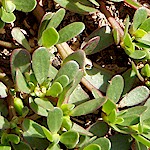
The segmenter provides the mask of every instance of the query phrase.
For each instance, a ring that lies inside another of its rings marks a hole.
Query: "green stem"
[[[18,47],[12,43],[0,40],[0,46],[3,47],[10,49],[14,49]]]

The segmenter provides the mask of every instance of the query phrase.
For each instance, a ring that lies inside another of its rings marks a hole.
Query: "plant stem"
[[[0,40],[0,46],[10,49],[14,49],[18,47],[19,46],[17,46],[12,43]]]

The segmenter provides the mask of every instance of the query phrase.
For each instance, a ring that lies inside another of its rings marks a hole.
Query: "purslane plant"
[[[0,3],[0,28],[4,27],[5,23],[11,23],[15,21],[16,19],[16,18],[13,12],[14,12],[15,9],[21,11],[25,12],[29,12],[33,10],[35,7],[37,3],[36,0],[27,0],[26,2],[22,0],[1,0]]]

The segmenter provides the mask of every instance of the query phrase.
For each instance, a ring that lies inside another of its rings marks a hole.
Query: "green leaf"
[[[117,75],[115,76],[111,79],[112,80],[108,82],[110,83],[107,89],[106,94],[107,98],[111,100],[115,103],[117,103],[119,100],[123,91],[124,85],[124,81],[122,77],[123,76]]]
[[[125,96],[120,102],[119,105],[121,107],[129,106],[133,106],[138,104],[142,102],[148,98],[149,96],[149,89],[147,87],[143,86],[140,86],[135,88],[127,94]]]
[[[37,80],[40,85],[47,79],[49,70],[50,58],[49,53],[47,49],[43,47],[39,47],[41,48],[36,49],[33,54],[32,57],[32,65],[35,76]]]
[[[42,36],[42,45],[47,48],[49,48],[57,43],[59,39],[59,35],[57,31],[56,32],[55,28],[51,27],[43,31]]]
[[[53,143],[49,145],[46,150],[62,150],[60,149],[58,144]]]
[[[136,150],[147,150],[147,147],[143,144],[136,140],[135,141],[135,146]]]
[[[45,98],[35,98],[34,100],[36,104],[43,108],[47,110],[52,110],[54,107],[53,106],[49,100]]]
[[[14,100],[14,107],[16,111],[19,115],[22,115],[22,110],[24,106],[22,100],[19,98],[15,97]]]
[[[71,112],[71,116],[78,116],[85,115],[91,113],[102,106],[105,102],[107,100],[104,98],[98,98],[96,99],[90,100],[81,104],[74,108]]]
[[[117,116],[117,114],[116,109],[113,109],[109,115],[107,117],[108,121],[113,124],[114,123],[115,123]]]
[[[104,137],[100,138],[99,138],[92,142],[92,144],[96,144],[100,146],[101,148],[101,150],[110,150],[111,148],[111,143],[109,139],[107,138],[102,138]]]
[[[67,148],[71,149],[75,147],[77,144],[79,140],[79,136],[78,132],[72,131],[66,131],[68,132],[64,132],[60,137],[60,142],[64,144]]]
[[[54,83],[56,79],[61,76],[64,75],[68,76],[69,80],[69,83],[73,81],[73,80],[77,74],[79,69],[79,66],[77,62],[72,60],[70,61],[66,62],[68,63],[63,64],[59,71],[58,72],[54,80]]]
[[[90,2],[97,6],[100,6],[98,2],[95,0],[89,0]]]
[[[145,77],[150,77],[150,65],[148,64],[146,64],[142,69],[141,71],[142,75],[147,76]]]
[[[83,50],[79,50],[77,51],[76,51],[73,53],[69,55],[69,56],[64,59],[63,64],[64,64],[69,61],[73,60],[77,62],[79,64],[79,68],[83,69],[82,68],[84,67],[85,63],[85,54]]]
[[[89,145],[82,150],[101,150],[101,147],[97,144],[91,144]]]
[[[17,144],[21,141],[20,140],[19,136],[18,136],[14,134],[7,134],[6,139],[7,137],[7,140],[15,144]]]
[[[96,9],[85,5],[77,1],[67,0],[54,0],[55,2],[61,4],[59,5],[67,9],[76,13],[84,14],[88,14],[90,12],[96,12],[97,10]]]
[[[65,15],[65,11],[66,12],[64,8],[60,8],[52,17],[47,26],[47,28],[52,27],[57,28],[63,19]]]
[[[93,51],[97,46],[99,42],[100,38],[99,36],[96,36],[92,38],[88,41],[87,42],[83,42],[81,46],[83,48],[81,48],[84,52],[85,50],[86,55],[89,55],[93,53]]]
[[[14,3],[10,0],[6,0],[5,3],[4,9],[5,8],[8,13],[9,11],[9,13],[14,11],[16,7]]]
[[[137,39],[137,41],[146,45],[150,46],[150,39],[149,41],[150,37],[150,33],[148,33],[141,38]]]
[[[25,118],[22,124],[23,132],[24,130],[23,135],[24,137],[28,137],[32,138],[30,137],[35,138],[33,137],[41,138],[45,138],[46,137],[44,131],[43,132],[43,127],[37,123],[32,120]]]
[[[49,129],[52,133],[57,133],[59,131],[62,124],[63,118],[63,113],[61,109],[57,107],[53,108],[55,109],[49,111],[48,113],[47,122]]]
[[[62,86],[63,88],[67,86],[69,83],[69,79],[67,75],[62,75],[56,79],[55,82],[59,82]]]
[[[36,0],[26,0],[26,2],[23,0],[13,0],[13,2],[16,6],[16,9],[20,11],[26,12],[30,12],[31,11],[35,8],[37,3]]]
[[[136,50],[128,56],[132,57],[130,58],[137,59],[144,59],[142,58],[146,57],[146,52],[141,50]]]
[[[53,15],[53,13],[51,12],[49,12],[45,14],[42,19],[40,23],[39,29],[38,32],[38,43],[41,47],[42,43],[42,39],[41,39],[43,31],[45,30],[49,22]]]
[[[31,51],[31,47],[30,47],[29,43],[22,32],[20,28],[16,27],[12,29],[11,33],[14,39],[25,48],[30,52]]]
[[[20,141],[20,143],[19,144],[15,144],[11,143],[13,147],[14,150],[33,150],[31,148],[27,143]]]
[[[11,147],[9,146],[1,146],[0,144],[0,150],[11,150]]]
[[[16,74],[16,83],[19,90],[25,93],[29,94],[31,92],[26,81],[25,80],[24,76],[23,75],[19,69],[17,69]]]
[[[97,53],[98,52],[108,47],[113,44],[114,44],[114,40],[112,32],[109,26],[104,26],[100,28],[99,28],[92,33],[86,38],[85,42],[90,40],[92,38],[96,36],[99,36],[100,38],[99,42],[97,46],[92,52],[91,54]]]
[[[1,82],[0,83],[0,98],[4,98],[7,97],[7,93],[6,90],[7,92],[7,87]]]
[[[3,22],[10,23],[14,22],[16,19],[15,15],[11,12],[6,12],[6,10],[2,7],[1,6],[2,16],[1,14],[1,19]]]
[[[0,114],[0,121],[1,119],[0,124],[0,129],[3,129],[8,128],[8,123],[7,119],[6,119],[2,116]]]
[[[13,80],[15,80],[16,72],[17,68],[18,69],[23,73],[27,72],[28,70],[29,72],[30,65],[31,57],[28,51],[27,51],[23,49],[16,49],[14,50],[13,51],[10,59],[11,71],[11,72]]]
[[[30,107],[36,114],[47,117],[48,115],[48,113],[46,109],[36,104],[32,98],[33,97],[29,97],[29,103]]]
[[[96,136],[100,137],[105,136],[108,132],[109,128],[107,124],[107,123],[100,121],[98,121],[92,125],[88,128],[88,131],[92,133]]]
[[[121,150],[126,150],[130,149],[131,143],[130,144],[131,138],[131,136],[129,135],[122,134],[118,133],[120,134],[116,134],[110,137],[111,144],[112,146],[111,145],[111,150],[118,150],[116,149]]]
[[[125,21],[125,27],[124,32],[124,36],[125,38],[128,33],[130,22],[129,23],[130,20],[129,15],[127,15]]]
[[[60,30],[58,31],[60,32],[58,32],[60,36],[59,40],[57,44],[59,44],[67,41],[79,34],[85,29],[85,25],[81,22],[76,22],[72,23],[66,26]]]
[[[150,27],[150,18],[147,19],[143,22],[139,28],[147,32],[149,32],[150,30],[149,25]]]
[[[120,42],[120,38],[119,31],[117,29],[113,29],[112,31],[115,44],[118,45]]]
[[[146,19],[147,17],[147,12],[145,8],[142,7],[138,9],[135,13],[133,19],[133,31],[135,32]]]
[[[142,29],[137,29],[134,33],[135,38],[141,38],[148,33]]]
[[[45,135],[47,139],[51,142],[53,142],[53,138],[52,134],[48,129],[43,126],[42,128]]]
[[[58,82],[54,82],[50,88],[50,89],[47,90],[46,95],[47,96],[58,97],[61,92],[62,94],[63,89],[62,85]]]

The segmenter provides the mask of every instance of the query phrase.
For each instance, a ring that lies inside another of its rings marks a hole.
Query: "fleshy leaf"
[[[89,145],[82,150],[101,150],[101,147],[97,144],[91,144]]]
[[[71,11],[82,14],[88,14],[90,12],[94,12],[98,11],[94,8],[84,5],[81,3],[77,1],[67,0],[54,0],[55,2],[61,4],[59,5]]]
[[[79,105],[74,108],[71,112],[71,116],[78,116],[85,115],[91,113],[102,106],[105,102],[107,100],[104,98],[98,98],[96,99],[90,100]]]
[[[56,32],[55,28],[51,27],[43,31],[42,36],[42,45],[47,48],[49,48],[57,43],[59,39],[59,35],[57,31]]]
[[[108,82],[110,83],[107,89],[106,94],[107,98],[111,100],[115,103],[117,103],[120,98],[123,91],[124,85],[124,81],[122,77],[123,76],[117,75],[115,76],[111,79],[112,80]]]
[[[60,8],[52,17],[47,26],[47,28],[52,27],[57,28],[63,19],[65,15],[65,9],[64,8]]]
[[[32,56],[32,65],[35,76],[39,84],[41,84],[47,79],[49,70],[50,58],[49,53],[47,49],[43,47],[39,47],[41,48],[36,49]]]
[[[130,58],[137,59],[144,59],[142,58],[146,57],[146,53],[144,51],[138,50],[136,50],[128,56],[132,57]]]
[[[53,108],[55,109],[49,111],[48,113],[47,122],[49,129],[52,133],[57,133],[59,131],[62,124],[63,118],[63,113],[61,109],[57,107]]]
[[[18,144],[13,144],[12,142],[13,149],[16,150],[21,150],[19,149],[24,150],[33,150],[31,148],[27,143],[20,141],[20,143]]]
[[[79,140],[79,136],[78,132],[74,131],[66,131],[68,132],[64,132],[60,137],[60,142],[64,144],[67,148],[71,149],[75,147],[77,144]]]
[[[140,86],[135,88],[127,94],[125,96],[120,102],[119,105],[121,107],[129,106],[133,106],[138,104],[142,102],[148,98],[149,96],[149,89],[147,87],[143,86]]]
[[[4,98],[7,97],[7,93],[6,90],[7,92],[7,87],[1,82],[0,83],[0,98]]]
[[[17,69],[16,74],[16,80],[17,86],[19,90],[25,93],[30,93],[31,92],[28,86],[26,81],[25,80],[24,76],[23,75],[19,69]]]
[[[0,150],[11,150],[11,147],[9,146],[1,146],[0,144]]]
[[[150,37],[150,33],[145,34],[142,38],[137,39],[137,41],[146,45],[150,46],[150,39],[149,41]]]
[[[30,51],[31,49],[31,48],[27,40],[24,35],[20,29],[21,28],[16,27],[12,29],[11,33],[14,39],[25,48]]]
[[[36,0],[25,0],[27,1],[21,0],[13,0],[13,2],[16,6],[16,9],[20,11],[27,12],[28,12],[32,11],[35,7],[37,3]]]
[[[145,8],[139,8],[135,13],[133,19],[133,31],[136,31],[142,23],[146,20],[147,16],[147,12]]]
[[[16,7],[14,3],[10,0],[6,0],[8,1],[5,1],[5,8],[7,12],[13,12],[14,11]]]
[[[13,50],[10,60],[11,70],[12,77],[15,81],[16,69],[18,69],[23,73],[24,73],[28,71],[30,67],[31,57],[28,51],[23,49],[17,49]]]
[[[150,18],[147,19],[143,22],[139,28],[145,30],[143,31],[149,32],[150,30],[149,25],[150,27]]]
[[[85,29],[85,25],[81,22],[75,22],[73,23],[72,23],[66,26],[60,30],[59,30],[58,34],[59,32],[60,37],[58,43],[59,44],[67,41],[79,34]]]

